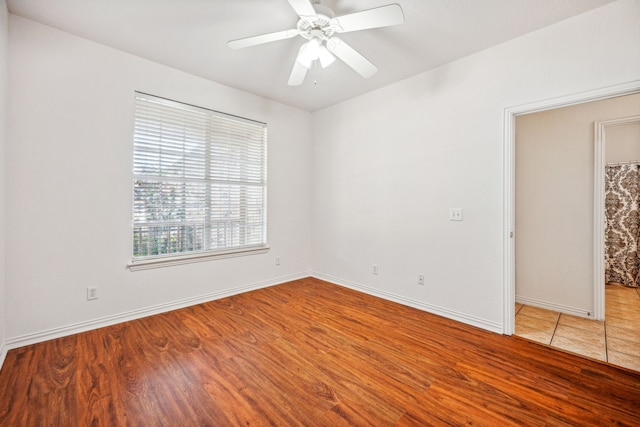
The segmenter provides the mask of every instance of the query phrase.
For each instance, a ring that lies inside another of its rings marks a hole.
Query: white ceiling
[[[611,2],[614,0],[321,0],[338,16],[395,2],[402,6],[405,16],[405,25],[342,34],[341,38],[356,49],[379,68],[378,73],[366,80],[338,60],[328,68],[311,70],[302,86],[289,88],[287,81],[299,47],[305,40],[300,37],[239,50],[230,50],[225,42],[234,39],[294,28],[298,18],[286,0],[6,0],[10,12],[129,53],[214,81],[309,111],[315,111],[406,78]]]

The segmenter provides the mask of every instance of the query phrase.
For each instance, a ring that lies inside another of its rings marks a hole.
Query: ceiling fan
[[[363,77],[368,78],[377,72],[377,68],[363,56],[341,39],[335,36],[336,33],[344,33],[368,29],[397,25],[404,22],[404,14],[399,4],[392,4],[336,17],[330,8],[320,5],[318,0],[287,0],[299,17],[296,28],[282,31],[228,41],[229,48],[238,49],[280,40],[292,38],[299,35],[308,41],[300,47],[288,81],[289,86],[297,86],[302,84],[308,71],[317,59],[323,68],[334,62],[337,57]]]

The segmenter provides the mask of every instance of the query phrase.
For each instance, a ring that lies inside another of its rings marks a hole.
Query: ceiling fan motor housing
[[[322,40],[326,40],[332,36],[336,31],[335,25],[332,21],[332,19],[325,15],[321,14],[317,14],[313,16],[304,16],[300,18],[297,24],[297,28],[299,35],[308,40],[315,38],[318,38]]]

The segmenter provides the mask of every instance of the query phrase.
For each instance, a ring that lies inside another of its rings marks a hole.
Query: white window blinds
[[[136,92],[135,101],[133,204],[133,259],[139,259],[253,248],[266,246],[266,125],[261,123]]]

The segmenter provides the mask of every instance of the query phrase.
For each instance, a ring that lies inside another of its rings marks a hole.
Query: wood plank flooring
[[[314,279],[305,279],[121,324],[9,351],[0,375],[0,426],[361,426],[460,425],[513,426],[640,425],[640,374],[552,349],[515,337],[502,336]]]

